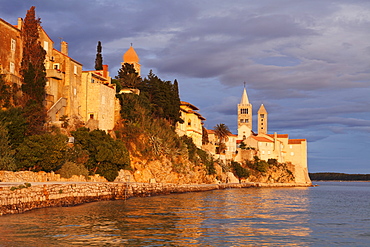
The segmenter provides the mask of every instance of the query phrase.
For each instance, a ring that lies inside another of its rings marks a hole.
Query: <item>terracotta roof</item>
[[[208,130],[207,128],[207,133],[210,134],[214,134],[216,132],[213,130]]]
[[[289,138],[289,135],[287,134],[277,134],[277,138]],[[274,134],[268,134],[269,137],[274,138]]]
[[[192,110],[200,110],[198,108],[190,103],[184,101],[180,101],[180,107],[181,105],[190,107]]]
[[[236,137],[239,136],[231,133],[227,136],[231,136]]]
[[[273,141],[265,137],[253,136],[251,137],[259,142],[273,142]]]
[[[292,139],[288,141],[288,144],[300,144],[305,141],[307,140],[305,139]]]
[[[242,140],[237,140],[236,143],[239,144],[244,141]]]
[[[136,52],[132,46],[130,46],[130,47],[123,56],[123,61],[126,63],[139,63],[139,59],[140,60]]]

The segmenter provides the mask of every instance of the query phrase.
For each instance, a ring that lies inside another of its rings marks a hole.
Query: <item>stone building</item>
[[[115,85],[111,84],[111,77],[109,76],[108,67],[107,65],[103,65],[103,71],[82,71],[82,78],[81,87],[79,91],[81,95],[80,102],[80,114],[87,127],[91,129],[111,130],[114,128],[115,120],[115,104],[117,104],[115,95],[116,93]]]
[[[203,137],[202,131],[203,121],[207,120],[198,112],[199,110],[197,107],[187,102],[181,101],[180,104],[180,116],[183,121],[183,123],[177,123],[176,126],[176,133],[180,136],[186,135],[192,138],[192,139],[194,143],[198,148],[202,148],[202,135]]]
[[[0,18],[0,73],[5,81],[7,85],[11,85],[16,84],[19,88],[21,85],[21,77],[19,73],[22,59],[22,51],[23,47],[22,42],[21,33],[20,29],[23,22],[21,17],[18,20],[18,24],[14,26]]]
[[[237,142],[239,145],[238,152],[235,158],[236,161],[241,162],[247,157],[251,159],[255,154],[262,160],[276,159],[279,163],[291,163],[294,167],[295,182],[300,183],[309,183],[311,182],[308,176],[307,159],[307,141],[304,139],[289,139],[289,134],[268,134],[268,113],[263,103],[258,110],[258,118],[257,135],[252,130],[252,112],[251,114],[252,105],[249,103],[245,88],[244,89],[241,101],[238,107],[238,138]],[[243,142],[244,147],[242,150],[240,147]]]
[[[39,27],[39,42],[46,52],[44,64],[46,71],[46,78],[47,80],[45,89],[46,93],[45,104],[47,111],[49,123],[59,125],[61,124],[62,117],[69,118],[69,124],[73,126],[75,122],[88,124],[93,128],[97,128],[108,131],[114,129],[116,101],[115,92],[115,86],[111,84],[111,80],[106,64],[102,71],[83,71],[83,65],[69,56],[68,51],[68,43],[64,41],[61,42],[61,50],[54,49],[54,43],[42,27]],[[15,83],[20,87],[22,82],[19,72],[22,59],[22,28],[23,22],[22,18],[18,18],[18,23],[14,26],[1,19],[0,20],[0,74],[4,75],[5,81],[10,85]]]

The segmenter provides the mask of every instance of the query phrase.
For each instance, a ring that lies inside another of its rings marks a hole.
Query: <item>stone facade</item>
[[[22,50],[23,50],[21,33],[20,29],[22,22],[21,18],[18,19],[18,27],[12,25],[0,18],[0,71],[0,75],[2,75],[6,78],[4,78],[8,85],[17,84],[19,87],[21,84],[21,78],[19,73],[22,57]]]
[[[202,148],[202,140],[203,132],[202,134],[203,128],[202,130],[203,123],[206,119],[198,112],[199,110],[197,107],[187,102],[181,101],[180,104],[180,110],[181,118],[183,121],[183,123],[177,123],[176,126],[176,131],[179,136],[187,135],[187,136],[191,137],[194,143],[198,148]]]

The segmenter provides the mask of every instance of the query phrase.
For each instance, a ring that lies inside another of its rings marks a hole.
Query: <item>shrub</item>
[[[86,167],[82,164],[78,164],[71,162],[67,162],[62,165],[61,169],[60,169],[56,172],[59,173],[61,177],[66,178],[70,178],[74,175],[80,176],[81,175],[88,177],[89,173]]]
[[[234,175],[240,179],[244,178],[248,178],[249,176],[250,175],[248,170],[243,167],[237,162],[232,161],[231,163],[231,167],[234,174]]]

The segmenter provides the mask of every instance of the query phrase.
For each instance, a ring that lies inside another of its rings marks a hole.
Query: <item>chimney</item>
[[[61,53],[67,56],[68,56],[68,43],[64,41],[62,41],[61,44]]]
[[[20,31],[22,28],[23,20],[20,16],[18,19],[17,29],[18,28]]]
[[[103,65],[103,77],[106,78],[108,77],[108,65]]]

